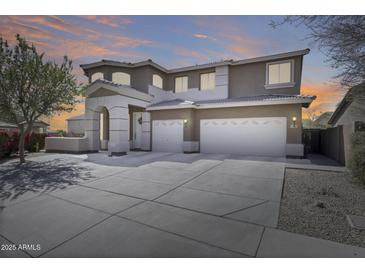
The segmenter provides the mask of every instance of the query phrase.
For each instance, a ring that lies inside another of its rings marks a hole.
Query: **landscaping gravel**
[[[286,169],[284,188],[281,203],[278,228],[287,231],[303,234],[310,236],[339,242],[341,243],[365,247],[365,232],[351,228],[346,219],[346,214],[365,216],[365,185],[363,185],[351,182],[350,177],[347,173],[308,170],[290,169]]]

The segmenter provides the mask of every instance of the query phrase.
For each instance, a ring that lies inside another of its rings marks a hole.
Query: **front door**
[[[140,149],[141,147],[142,129],[142,112],[133,112],[133,127],[132,125],[133,131],[133,149]]]

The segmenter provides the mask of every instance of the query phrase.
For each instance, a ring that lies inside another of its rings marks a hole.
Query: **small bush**
[[[62,130],[58,130],[57,136],[60,137],[66,137],[67,135],[66,131]]]
[[[365,132],[357,132],[353,134],[351,142],[352,147],[351,148],[351,157],[349,163],[349,168],[354,178],[355,179],[365,184]]]
[[[46,134],[36,133],[31,133],[33,134],[28,134],[25,139],[25,149],[30,152],[37,152],[42,149],[44,149],[45,144],[45,140]]]
[[[6,149],[6,145],[8,141],[10,138],[8,134],[4,132],[0,132],[0,158],[2,158],[9,155],[7,155],[8,153]]]
[[[0,132],[0,158],[8,157],[12,154],[18,152],[19,139],[19,135],[17,132],[11,133],[10,134],[6,132]],[[45,140],[46,134],[37,133],[33,133],[31,134],[26,135],[25,140],[25,150],[26,150],[30,152],[36,152],[45,148]]]
[[[9,157],[12,153],[16,153],[18,150],[19,135],[15,132],[11,134],[9,134],[5,132],[1,132],[0,135],[0,158],[7,157]]]

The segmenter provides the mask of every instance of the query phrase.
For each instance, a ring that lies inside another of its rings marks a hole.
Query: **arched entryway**
[[[107,108],[106,107],[102,107],[100,110],[99,115],[99,122],[100,150],[108,150],[109,136],[109,130],[110,132],[109,123],[109,112]]]

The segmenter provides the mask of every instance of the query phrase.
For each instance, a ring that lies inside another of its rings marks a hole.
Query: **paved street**
[[[40,244],[40,249],[21,251],[0,251],[0,257],[200,257],[333,257],[365,257],[364,249],[277,230],[280,202],[286,164],[283,158],[256,158],[217,154],[183,154],[140,152],[132,152],[124,157],[109,157],[105,154],[73,155],[48,154],[28,159],[27,163],[19,167],[16,161],[0,165],[0,192],[2,196],[0,214],[0,244]]]

